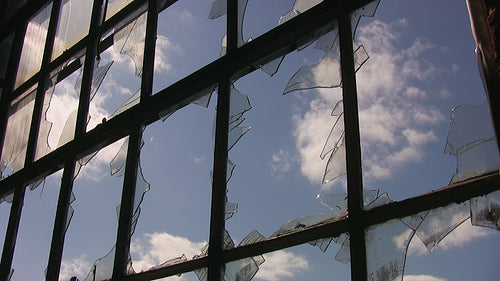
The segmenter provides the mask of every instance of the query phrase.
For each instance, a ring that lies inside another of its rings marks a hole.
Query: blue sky
[[[420,1],[382,0],[374,18],[362,18],[356,34],[356,42],[364,46],[370,57],[358,72],[359,103],[365,189],[379,189],[395,201],[411,197],[448,184],[456,169],[456,157],[443,154],[451,109],[456,105],[485,103],[486,99],[478,73],[465,1]],[[271,77],[259,69],[235,82],[235,88],[249,97],[252,109],[245,113],[242,125],[252,127],[230,151],[229,158],[236,166],[228,185],[228,201],[238,203],[238,212],[226,222],[226,228],[237,245],[254,228],[268,238],[287,221],[303,216],[331,212],[316,200],[317,194],[337,194],[345,192],[345,179],[341,177],[327,184],[321,184],[328,156],[323,161],[319,156],[336,118],[330,113],[341,96],[340,89],[322,89],[297,91],[282,95],[289,80],[299,68],[317,63],[325,52],[310,47],[286,55],[277,74]],[[159,121],[147,127],[144,133],[141,165],[144,177],[152,186],[141,206],[141,216],[132,240],[131,253],[135,271],[141,271],[183,254],[191,259],[208,242],[210,199],[210,176],[213,149],[212,128],[215,115],[215,98],[207,108],[190,104],[163,121]],[[116,235],[116,207],[120,202],[122,177],[110,176],[109,163],[121,146],[122,140],[103,150],[80,171],[74,186],[76,200],[72,205],[75,212],[67,233],[60,280],[65,280],[74,275],[84,279],[95,260],[105,255],[113,246]],[[156,92],[219,57],[226,17],[207,19],[212,1],[185,0],[175,4],[160,15],[154,86]],[[408,251],[404,281],[496,280],[500,272],[498,268],[500,237],[494,230],[470,226],[468,220],[445,238],[431,254],[415,236]],[[47,259],[61,173],[49,176],[44,187],[27,192],[13,266],[15,270],[12,280],[42,280]],[[325,254],[309,244],[267,254],[255,280],[349,280],[350,267],[334,260],[340,245],[332,243]],[[108,117],[140,88],[140,79],[134,75],[134,63],[128,56],[119,54],[111,49],[102,54],[101,64],[115,60],[91,104],[89,129]],[[243,26],[243,40],[254,38],[276,26],[280,17],[290,11],[294,1],[249,0]],[[54,124],[48,143],[55,149],[68,114],[77,107],[77,96],[73,88],[78,74],[74,74],[56,86],[47,118]],[[4,202],[0,206],[0,237],[3,241],[10,205]],[[192,272],[172,280],[198,280]]]

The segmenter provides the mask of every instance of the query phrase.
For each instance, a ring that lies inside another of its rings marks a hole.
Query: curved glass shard
[[[324,184],[329,182],[341,176],[346,174],[346,161],[345,142],[345,138],[343,135],[342,139],[337,142],[336,146],[331,154],[327,164],[325,168],[324,176],[322,182]]]
[[[341,142],[344,136],[344,124],[343,111],[338,117],[333,126],[330,132],[326,142],[320,155],[320,159],[324,159],[327,154],[335,150],[340,144],[339,142]]]

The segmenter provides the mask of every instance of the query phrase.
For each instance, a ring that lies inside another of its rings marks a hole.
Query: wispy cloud
[[[407,49],[396,49],[396,42],[401,38],[397,30],[407,25],[406,21],[386,23],[377,20],[358,29],[358,41],[364,45],[369,54],[370,58],[357,74],[360,127],[362,143],[364,173],[367,180],[381,179],[391,177],[394,171],[409,163],[420,161],[425,157],[425,145],[438,140],[436,126],[445,120],[444,115],[432,104],[437,95],[442,100],[440,93],[447,93],[446,89],[433,89],[428,82],[443,74],[443,69],[426,60],[424,54],[431,51],[438,51],[434,44],[418,37]],[[329,114],[341,96],[341,89],[320,89],[318,97],[311,101],[305,113],[294,115],[293,120],[295,124],[294,135],[301,159],[301,170],[311,183],[320,183],[326,162],[318,159],[329,132],[336,119]]]
[[[275,175],[280,179],[284,173],[285,173],[291,170],[294,164],[298,162],[298,160],[296,156],[286,150],[282,149],[281,149],[276,153],[272,154],[271,157],[270,161],[268,165],[271,169],[274,175]]]
[[[270,281],[277,281],[282,280],[286,278],[292,278],[298,273],[309,270],[309,263],[307,259],[303,256],[297,255],[291,252],[283,250],[278,251],[267,254],[264,254],[265,262],[261,266],[255,277],[258,279]]]

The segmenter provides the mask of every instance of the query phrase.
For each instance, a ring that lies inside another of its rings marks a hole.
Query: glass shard
[[[334,148],[326,165],[324,174],[322,182],[327,183],[341,176],[346,174],[346,157],[344,141],[345,143],[345,137],[341,137],[343,138],[338,142],[336,147]]]
[[[7,123],[5,132],[4,145],[2,151],[0,162],[0,179],[23,168],[25,162],[27,145],[28,141],[36,94],[36,89],[28,93],[13,101],[8,108],[7,117]]]
[[[286,94],[293,91],[317,88],[328,88],[339,87],[341,83],[339,49],[338,40],[336,40],[331,48],[326,52],[324,56],[317,64],[300,68],[292,77],[287,84],[283,93]],[[368,55],[363,46],[357,46],[354,51],[355,68],[356,72],[368,59]]]
[[[36,147],[35,160],[37,160],[42,157],[49,153],[51,150],[48,139],[49,139],[49,135],[52,127],[52,122],[47,120],[47,115],[55,88],[55,81],[53,80],[48,88],[45,93],[44,101],[43,105],[42,114],[39,131],[37,145]],[[52,79],[56,79],[55,77]]]
[[[320,204],[326,207],[336,214],[340,218],[345,216],[348,214],[347,209],[347,193],[341,194],[321,194],[317,195],[316,199],[320,202]],[[370,209],[374,207],[382,204],[386,204],[388,197],[386,193],[379,195],[379,190],[363,190],[363,204],[365,207],[365,209]]]
[[[344,135],[344,122],[343,113],[341,113],[338,117],[333,126],[330,132],[326,142],[320,155],[320,159],[324,159],[326,155],[336,149],[339,144],[343,139]]]
[[[329,214],[316,214],[318,215],[313,215],[297,218],[290,221],[282,225],[280,229],[272,234],[271,237],[277,237],[285,234],[292,233],[310,226],[320,224],[325,221],[336,219],[336,216]]]
[[[60,12],[52,56],[52,60],[56,58],[87,35],[89,31],[93,2],[85,0],[68,0],[63,2]]]
[[[232,149],[234,146],[239,140],[244,135],[253,127],[249,126],[247,127],[236,127],[229,131],[228,140],[228,151]]]
[[[180,263],[185,262],[187,261],[187,257],[183,254],[182,256],[172,259],[168,260],[161,264],[160,265],[151,267],[149,270],[153,270],[162,268],[170,266],[176,264]],[[177,275],[180,276],[180,275],[181,274]]]
[[[135,76],[142,76],[142,69],[144,50],[145,35],[146,29],[146,25],[147,13],[145,13],[139,17],[114,35],[114,50],[121,54],[127,54],[133,61],[135,65]]]
[[[448,154],[457,155],[483,142],[490,140],[494,135],[493,127],[491,123],[491,119],[489,113],[488,106],[486,103],[482,105],[467,105],[455,106],[452,110],[445,148],[445,153]]]
[[[230,119],[230,123],[232,120],[237,119],[236,116],[240,116],[252,108],[250,104],[250,102],[248,96],[243,94],[240,92],[233,85],[231,86],[230,95],[230,111],[229,115]]]
[[[236,214],[238,209],[238,203],[226,202],[225,209],[225,220],[229,219],[230,218],[235,214]]]
[[[100,61],[98,60],[97,59],[94,65],[94,68],[92,80],[90,97],[90,101],[92,101],[99,88],[107,73],[109,69],[112,65],[114,61],[111,61],[107,63],[103,66],[99,66]],[[83,76],[83,70],[82,70],[76,81],[75,86],[75,90],[78,94],[79,95],[81,89],[81,85]]]
[[[243,33],[242,33],[244,17],[248,0],[238,0],[238,24],[237,45],[238,47],[243,45],[245,41],[243,38]],[[227,14],[227,0],[214,0],[209,15],[209,19],[214,19]],[[228,45],[224,43],[226,37],[224,37],[222,41],[223,41],[222,45],[223,49]],[[225,54],[224,50],[221,55],[221,56]]]
[[[208,108],[209,103],[213,92],[214,92],[217,87],[217,85],[213,85],[204,89],[200,92],[202,96],[198,99],[192,102],[194,104],[195,104]]]
[[[500,230],[500,191],[495,191],[485,196],[474,198],[470,200],[471,216],[471,221],[472,225],[487,227],[494,228],[492,229]]]
[[[15,84],[15,89],[34,74],[39,71],[43,54],[49,21],[52,7],[52,3],[50,3],[35,16],[28,24],[25,36]]]
[[[341,116],[339,115],[343,114],[343,101],[341,98],[336,104],[333,109],[331,115],[334,116]]]
[[[130,108],[137,104],[139,104],[140,100],[141,93],[140,88],[136,93],[123,103],[120,108],[119,108],[109,117],[110,119],[115,116],[116,116]]]
[[[110,171],[111,175],[119,174],[116,176],[123,176],[126,159],[128,146],[128,137],[123,143],[114,157],[110,162]]]
[[[114,259],[115,251],[115,247],[113,247],[110,252],[103,257],[95,261],[90,270],[84,281],[97,281],[111,279],[113,268]]]
[[[427,248],[431,252],[437,247],[438,243],[457,227],[470,217],[470,206],[468,201],[461,204],[451,204],[447,206],[427,211],[422,212],[413,216],[402,218],[401,221],[414,230],[415,230],[417,235]]]
[[[227,263],[225,268],[224,281],[248,281],[252,279],[259,269],[260,265],[265,262],[264,257],[260,255],[255,257],[251,257]],[[265,240],[265,237],[261,235],[257,230],[253,230],[242,240],[239,246],[243,246]]]
[[[366,242],[368,280],[379,281],[402,280],[406,258],[407,249],[414,235],[414,231],[410,229],[399,220],[393,220],[382,224],[369,227],[365,232]]]
[[[456,172],[451,179],[451,183],[462,181],[489,172],[500,169],[500,159],[498,155],[498,148],[496,144],[495,137],[487,104],[481,105],[469,105],[455,106],[452,110],[445,148],[445,153],[457,156],[457,167]]]

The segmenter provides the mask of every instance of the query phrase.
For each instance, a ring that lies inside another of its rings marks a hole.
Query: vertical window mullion
[[[143,130],[144,129],[143,120],[134,120],[135,125],[133,127],[129,139],[124,179],[120,209],[118,228],[113,269],[112,280],[118,280],[126,274],[130,248],[132,221],[134,213],[136,187],[139,164]],[[140,103],[146,100],[152,95],[155,51],[157,32],[158,13],[157,0],[148,0],[148,9],[144,49],[143,66],[141,81],[141,94]]]
[[[223,279],[225,268],[223,253],[225,222],[224,214],[225,210],[227,183],[226,184],[228,152],[228,138],[230,101],[231,77],[226,75],[219,80],[218,91],[215,142],[212,189],[211,215],[208,260],[208,281],[218,281]],[[226,56],[230,56],[237,49],[238,19],[238,0],[229,0],[227,3],[227,24],[226,31],[227,47]]]
[[[345,129],[346,168],[347,174],[347,185],[348,201],[349,223],[351,268],[351,279],[357,281],[367,280],[366,248],[364,231],[363,204],[363,195],[362,171],[358,108],[356,82],[354,61],[352,29],[350,17],[351,11],[346,8],[346,4],[342,3],[339,6],[339,38],[341,62],[342,85]]]
[[[47,281],[52,280],[59,280],[59,272],[61,264],[63,252],[63,248],[67,223],[69,205],[71,200],[76,161],[76,158],[71,157],[65,161],[65,162],[57,206],[55,219],[48,264],[47,268],[46,279]]]

